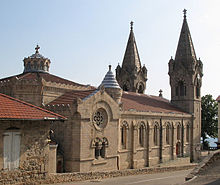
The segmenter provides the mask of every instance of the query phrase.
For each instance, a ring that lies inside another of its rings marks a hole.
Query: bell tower
[[[124,57],[122,64],[122,68],[118,63],[118,65],[116,69],[116,78],[120,86],[124,91],[128,91],[140,93],[144,93],[144,92],[146,88],[147,74],[147,70],[145,66],[142,67],[141,64],[139,55],[137,47],[133,30],[133,22],[131,22],[130,25],[130,33]]]
[[[191,137],[191,161],[198,160],[200,153],[200,147],[201,125],[201,94],[200,92],[202,83],[203,69],[203,65],[200,59],[197,59],[190,32],[187,21],[186,15],[186,11],[184,8],[184,17],[181,31],[177,48],[176,52],[175,59],[171,58],[169,62],[169,71],[171,91],[171,102],[183,110],[191,114],[192,114]]]

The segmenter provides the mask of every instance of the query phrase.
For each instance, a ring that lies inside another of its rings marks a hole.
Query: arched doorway
[[[181,153],[181,143],[178,141],[176,144],[176,156],[179,157]]]

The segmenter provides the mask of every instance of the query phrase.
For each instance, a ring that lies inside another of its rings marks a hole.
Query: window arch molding
[[[182,96],[180,97],[185,96],[186,96],[187,90],[186,86],[187,88],[187,86],[185,81],[183,77],[180,78],[179,77],[177,81],[176,79],[175,88],[175,95],[178,96]]]
[[[196,98],[200,98],[201,94],[200,90],[201,88],[201,83],[202,85],[201,79],[199,74],[197,74],[194,84],[195,84],[195,92]]]
[[[121,124],[120,128],[125,127],[127,129],[129,129],[129,125],[128,125],[127,121],[123,121]]]
[[[142,147],[144,147],[144,143],[145,137],[146,133],[145,135],[146,130],[146,126],[144,122],[143,121],[139,123],[138,126],[138,131],[139,145]]]
[[[130,82],[129,81],[125,81],[123,84],[123,86],[122,86],[124,91],[129,91],[130,89]]]
[[[170,145],[171,144],[172,132],[172,126],[170,122],[166,122],[165,127],[165,135],[166,139],[165,137],[166,141],[166,144]]]
[[[185,127],[186,133],[186,142],[189,143],[190,141],[190,132],[191,128],[190,127],[190,123],[188,122]]]
[[[138,123],[138,128],[143,127],[145,130],[146,128],[146,124],[142,121]]]
[[[155,146],[158,146],[159,144],[159,123],[157,122],[156,121],[153,125],[153,142]]]
[[[138,93],[143,93],[145,89],[145,86],[143,82],[141,81],[136,84],[136,88]]]
[[[178,122],[176,125],[176,132],[177,140],[181,141],[179,140],[181,140],[182,132],[182,127],[181,123]]]
[[[122,149],[126,149],[127,148],[128,134],[129,125],[128,125],[127,121],[123,121],[120,127],[121,137],[121,147]]]
[[[106,149],[109,145],[108,139],[105,137],[104,136],[101,140],[99,137],[96,137],[96,138],[92,140],[91,144],[91,148],[94,148],[94,152],[96,152],[94,154],[96,159],[100,158],[98,157],[105,158],[106,154]]]

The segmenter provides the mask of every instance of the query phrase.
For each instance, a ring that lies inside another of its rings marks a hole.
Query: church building
[[[203,72],[202,70],[203,66],[201,60],[197,59],[186,17],[186,10],[184,10],[184,15],[183,22],[175,57],[169,60],[169,72],[171,92],[171,101],[163,98],[161,90],[159,96],[145,94],[147,79],[147,69],[141,62],[134,34],[133,22],[131,22],[130,33],[122,64],[116,67],[116,78],[110,65],[105,76],[97,88],[88,85],[84,85],[55,76],[49,72],[51,61],[39,53],[39,46],[35,47],[36,52],[32,55],[24,59],[24,69],[23,73],[6,78],[0,79],[0,92],[30,103],[59,114],[67,118],[66,122],[57,122],[52,125],[53,134],[51,139],[58,145],[57,154],[57,172],[74,172],[105,171],[135,168],[151,167],[181,157],[190,157],[190,162],[197,161],[200,157],[201,110],[201,95],[200,91],[201,87]]]

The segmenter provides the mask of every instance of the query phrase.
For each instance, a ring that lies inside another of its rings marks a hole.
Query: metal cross
[[[130,25],[131,30],[133,30],[133,20],[132,22],[131,20]]]
[[[38,51],[40,48],[38,44],[35,49],[37,54],[38,53],[40,52]]]
[[[183,10],[184,16],[185,19],[186,17],[187,10],[185,9]]]

